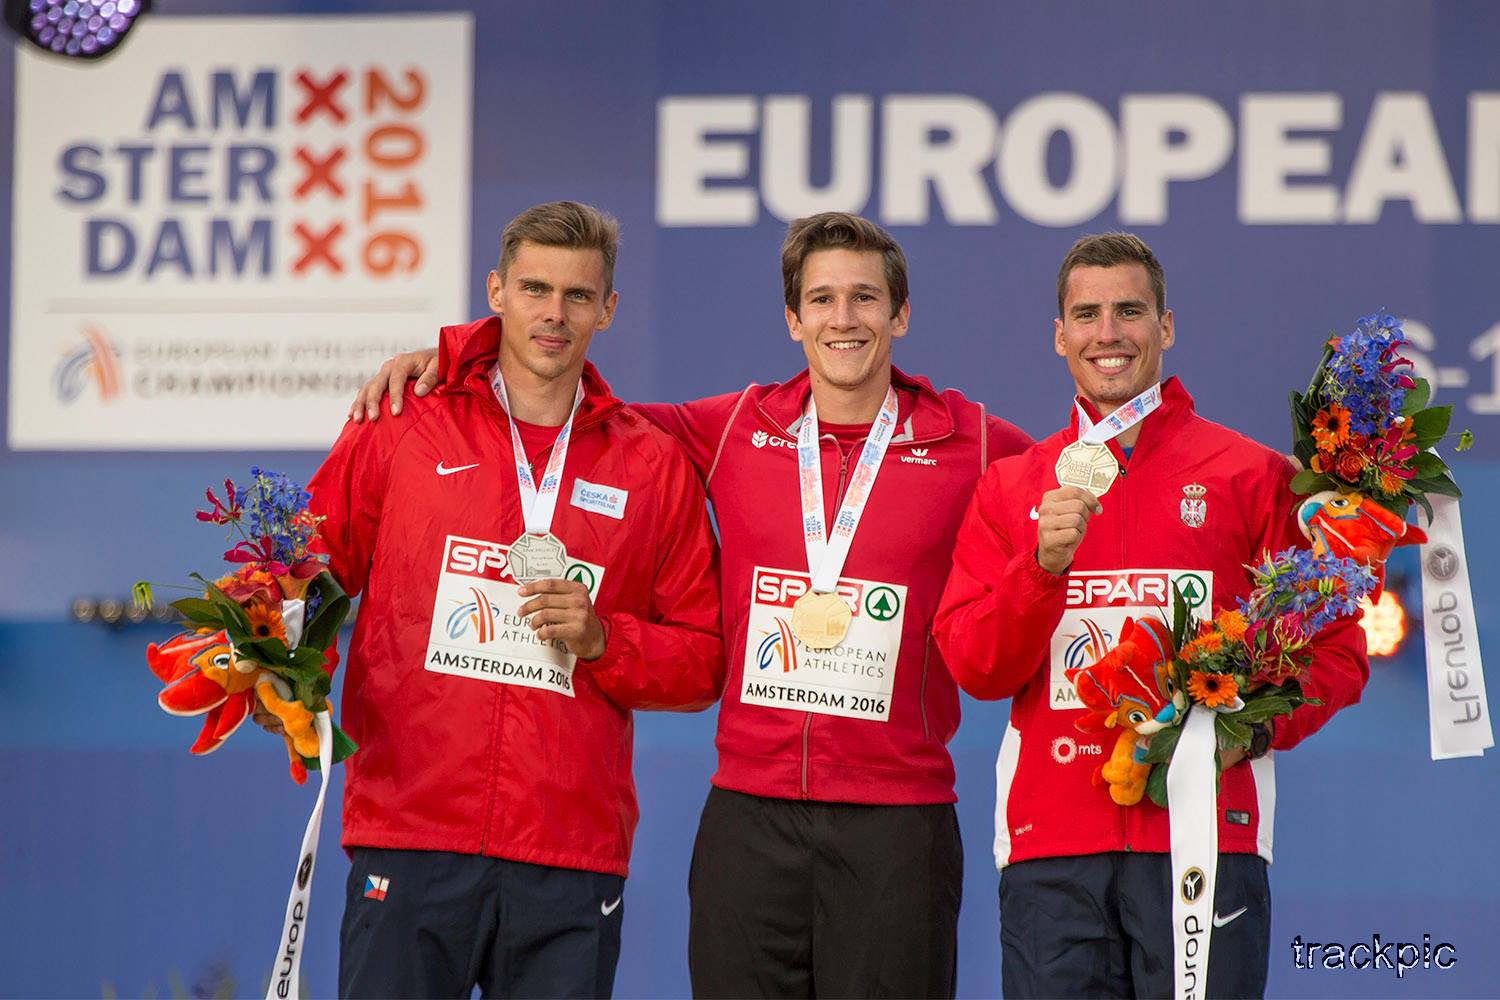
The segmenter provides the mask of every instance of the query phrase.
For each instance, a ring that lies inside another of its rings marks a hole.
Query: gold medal
[[[797,599],[792,608],[791,628],[795,636],[806,646],[813,649],[827,649],[838,645],[847,634],[852,618],[852,612],[846,600],[837,593],[824,593],[809,591]]]
[[[1063,449],[1058,458],[1055,469],[1059,485],[1082,488],[1097,498],[1101,497],[1109,490],[1119,473],[1118,462],[1105,444],[1088,444],[1080,440],[1072,443]]]

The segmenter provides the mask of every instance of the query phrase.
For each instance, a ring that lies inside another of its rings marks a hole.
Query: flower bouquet
[[[1354,615],[1360,602],[1377,584],[1372,567],[1349,558],[1289,547],[1250,570],[1255,587],[1248,599],[1240,599],[1238,610],[1224,610],[1212,619],[1191,621],[1182,595],[1174,593],[1173,655],[1167,666],[1169,690],[1184,693],[1177,707],[1197,706],[1213,712],[1218,748],[1250,750],[1253,726],[1289,714],[1304,703],[1320,703],[1304,693],[1298,678],[1311,661],[1313,637],[1328,623]],[[1166,771],[1182,729],[1175,724],[1154,734],[1141,752],[1141,761],[1151,767],[1145,790],[1153,802],[1167,806]]]
[[[1426,380],[1412,375],[1413,362],[1401,356],[1401,348],[1408,343],[1398,319],[1386,313],[1360,317],[1353,332],[1330,338],[1306,393],[1290,393],[1295,455],[1304,467],[1291,482],[1294,492],[1303,495],[1332,491],[1365,496],[1403,521],[1413,501],[1432,518],[1432,508],[1426,494],[1462,496],[1445,462],[1431,449],[1448,434],[1452,406],[1428,406],[1432,388]],[[1466,430],[1460,436],[1458,451],[1469,448],[1473,436]]]
[[[319,518],[308,511],[309,493],[285,475],[251,467],[252,483],[240,490],[226,478],[223,499],[206,490],[211,509],[196,512],[197,520],[229,527],[231,540],[239,539],[223,556],[237,568],[213,582],[196,573],[190,575],[202,592],[170,604],[187,620],[191,629],[147,650],[148,665],[165,686],[157,703],[170,714],[207,716],[191,751],[203,755],[220,747],[253,711],[257,700],[282,722],[294,781],[305,783],[308,768],[319,768],[319,747],[314,716],[329,710],[330,672],[338,660],[333,644],[351,604],[320,558],[326,552],[318,537]],[[358,748],[336,725],[332,725],[332,759],[336,764]],[[148,608],[154,600],[150,583],[140,582],[134,588],[135,601]]]

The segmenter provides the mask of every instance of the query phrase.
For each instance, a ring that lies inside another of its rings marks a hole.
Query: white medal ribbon
[[[581,379],[576,390],[574,404],[552,447],[552,452],[539,488],[535,482],[522,440],[508,405],[508,397],[498,361],[491,372],[491,384],[497,399],[509,418],[509,425],[525,529],[530,534],[545,535],[549,533],[559,493],[563,470],[575,416],[584,397],[584,392]]]
[[[1213,920],[1218,851],[1218,805],[1215,785],[1217,744],[1214,725],[1215,713],[1198,705],[1189,709],[1167,773],[1172,885],[1174,995],[1179,1000],[1206,996],[1207,973]]]
[[[1488,708],[1476,620],[1467,565],[1458,500],[1452,497],[1431,495],[1434,518],[1426,530],[1428,542],[1421,547],[1422,594],[1432,760],[1479,756],[1495,742]]]
[[[818,425],[815,402],[811,396],[798,435],[797,444],[804,539],[812,590],[821,594],[835,591],[856,531],[897,423],[897,395],[891,386],[867,436],[831,531],[825,531]]]
[[[315,713],[314,719],[319,743],[320,784],[316,801],[305,830],[286,910],[281,938],[266,995],[266,1000],[286,1000],[300,997],[300,967],[306,932],[310,893],[329,775],[332,767],[332,726],[329,711]]]
[[[1096,426],[1080,403],[1075,402],[1078,419],[1078,439],[1086,444],[1105,444],[1137,424],[1162,404],[1161,386],[1159,381],[1101,419]]]

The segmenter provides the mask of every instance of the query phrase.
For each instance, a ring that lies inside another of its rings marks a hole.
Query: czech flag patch
[[[364,897],[379,901],[383,901],[386,897],[390,880],[389,878],[376,875],[368,875],[366,881]]]

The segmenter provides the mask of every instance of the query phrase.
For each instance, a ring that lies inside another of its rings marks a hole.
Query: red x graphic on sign
[[[342,223],[335,223],[320,234],[310,231],[304,223],[298,221],[292,231],[303,243],[303,252],[293,266],[293,273],[299,274],[317,264],[327,267],[335,274],[342,273],[343,265],[333,250],[333,243],[342,235],[343,227]]]
[[[344,194],[344,188],[334,176],[334,170],[345,157],[347,150],[343,147],[338,147],[321,159],[304,147],[298,147],[294,153],[296,160],[302,164],[305,169],[304,179],[295,187],[294,196],[300,199],[306,197],[319,186],[326,187],[332,196],[341,198]]]
[[[338,91],[347,83],[347,73],[341,70],[330,77],[327,82],[321,84],[306,71],[299,71],[295,79],[307,95],[296,115],[297,124],[304,124],[315,114],[321,111],[329,115],[336,121],[341,123],[346,120],[346,115],[338,99]]]

